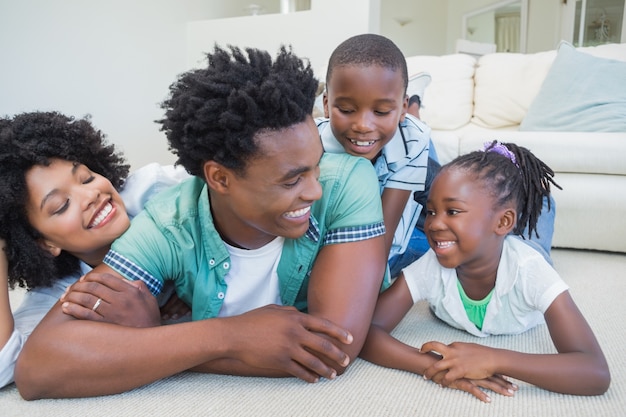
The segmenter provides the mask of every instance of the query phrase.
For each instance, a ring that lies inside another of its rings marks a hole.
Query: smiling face
[[[400,71],[373,65],[362,66],[351,65],[335,67],[327,86],[327,91],[324,96],[324,104],[325,116],[330,118],[331,129],[334,135],[348,153],[357,156],[361,156],[371,160],[375,158],[386,144],[392,139],[398,127],[398,123],[404,119],[408,106],[403,78]]]
[[[301,237],[308,230],[311,204],[321,197],[321,187],[318,181],[319,175],[319,164],[323,151],[316,126],[312,118],[308,116],[305,121],[284,129],[258,132],[255,139],[260,148],[257,156],[248,162],[243,175],[238,175],[233,171],[211,161],[205,164],[205,176],[211,189],[211,203],[214,220],[223,240],[239,247],[250,249],[261,247],[278,236],[295,239]]]
[[[515,219],[515,212],[510,208],[494,208],[494,198],[476,177],[463,170],[451,168],[442,170],[433,181],[427,204],[427,216],[425,222],[425,230],[431,247],[434,251],[440,264],[447,268],[480,268],[485,265],[498,264],[503,240]]]
[[[112,242],[128,228],[130,223],[124,204],[119,194],[108,180],[102,176],[92,172],[84,165],[60,159],[51,159],[49,166],[37,165],[31,168],[26,174],[26,184],[28,188],[29,196],[26,206],[26,210],[29,222],[43,237],[41,244],[56,257],[63,249],[92,266],[99,264],[108,250]]]

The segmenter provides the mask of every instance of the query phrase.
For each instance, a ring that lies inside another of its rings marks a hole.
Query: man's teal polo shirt
[[[220,310],[227,288],[224,278],[230,268],[229,254],[213,224],[206,182],[194,177],[157,195],[146,205],[145,210],[134,218],[128,231],[114,242],[103,262],[130,280],[142,279],[155,295],[159,293],[165,280],[174,280],[178,297],[192,306],[192,320],[216,317]],[[320,181],[323,197],[312,205],[309,229],[305,235],[297,239],[286,239],[277,271],[279,279],[280,295],[283,304],[306,310],[308,280],[316,257],[322,246],[330,244],[363,240],[383,235],[385,231],[377,178],[371,163],[365,159],[343,154],[325,154],[320,161]]]

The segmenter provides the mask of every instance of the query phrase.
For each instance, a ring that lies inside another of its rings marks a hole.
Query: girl
[[[12,382],[16,359],[29,334],[68,287],[95,265],[99,264],[113,241],[129,227],[129,213],[136,214],[142,207],[147,198],[163,188],[188,176],[184,171],[152,164],[140,169],[127,179],[129,167],[113,146],[106,144],[104,135],[93,127],[88,119],[77,120],[55,112],[34,112],[0,119],[0,286],[0,387]],[[124,315],[123,297],[136,295],[131,286],[120,280],[109,280],[109,288],[120,293],[97,308],[90,310],[93,319],[101,319],[106,312]],[[56,190],[45,195],[45,206],[32,206],[33,196],[40,190],[38,176],[42,167],[54,168],[43,174],[49,178],[51,172],[58,174]],[[12,316],[8,298],[8,289],[17,286],[29,289],[20,306]],[[52,227],[49,218],[64,219],[61,227]],[[168,311],[172,314],[178,314],[179,305]],[[143,299],[149,302],[154,298],[145,290],[148,296]],[[124,186],[123,197],[116,191]],[[115,318],[110,313],[107,320],[115,322]],[[124,200],[129,203],[128,213]]]
[[[528,224],[530,233],[535,230],[544,195],[549,196],[553,174],[552,170],[525,148],[494,141],[485,145],[484,151],[477,151],[459,157],[442,168],[433,183],[428,200],[425,228],[431,249],[426,255],[406,268],[390,288],[379,298],[367,342],[360,356],[377,364],[418,373],[447,387],[459,378],[485,378],[497,375],[506,375],[555,392],[580,395],[600,395],[608,389],[610,377],[607,363],[592,331],[570,296],[567,286],[539,253],[527,246],[509,232],[519,235]],[[467,343],[454,343],[447,345],[437,342],[423,344],[419,352],[395,339],[389,334],[416,301],[427,299],[434,314],[450,325],[480,337],[492,334],[516,334],[521,333],[545,321],[558,354],[528,354]]]

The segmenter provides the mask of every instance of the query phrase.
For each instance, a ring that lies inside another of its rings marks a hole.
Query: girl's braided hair
[[[517,145],[513,143],[501,143],[497,141],[485,144],[485,150],[472,152],[457,157],[442,169],[460,168],[474,175],[478,181],[482,182],[490,189],[498,207],[514,201],[517,212],[517,223],[512,233],[522,236],[525,228],[529,228],[528,237],[532,236],[533,232],[539,237],[536,227],[538,219],[542,209],[544,197],[549,196],[551,184],[558,188],[563,189],[553,180],[554,171],[526,148]]]

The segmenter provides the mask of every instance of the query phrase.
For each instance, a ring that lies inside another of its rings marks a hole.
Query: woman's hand
[[[161,316],[156,298],[150,292],[142,281],[130,281],[118,278],[110,274],[94,273],[89,273],[68,288],[61,298],[63,312],[78,319],[89,320],[112,323],[132,327],[153,327],[161,324]]]

